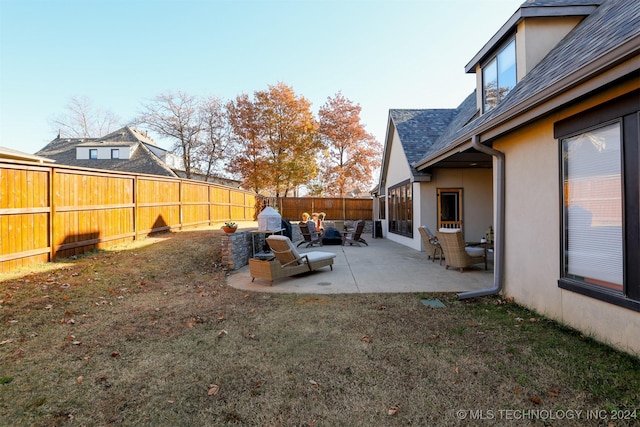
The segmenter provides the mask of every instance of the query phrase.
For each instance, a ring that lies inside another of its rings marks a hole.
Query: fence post
[[[342,199],[343,215],[343,220],[345,221],[347,220],[346,215],[346,198],[343,197]]]
[[[49,255],[49,262],[53,261],[55,256],[54,237],[54,223],[56,215],[55,204],[54,183],[56,172],[56,168],[52,167],[50,168],[49,191],[49,203],[50,207],[49,212],[50,217],[49,220],[48,230],[49,248],[50,246]]]
[[[133,224],[134,240],[138,240],[139,224],[138,220],[139,214],[139,208],[138,203],[139,197],[138,193],[139,189],[139,176],[135,174],[133,184],[134,186],[132,194],[134,207],[133,220]]]

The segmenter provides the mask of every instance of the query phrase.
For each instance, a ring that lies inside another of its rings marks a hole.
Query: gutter
[[[472,135],[472,146],[479,151],[492,156],[496,159],[496,180],[497,184],[496,215],[496,223],[494,229],[494,283],[492,287],[484,289],[466,292],[458,294],[459,300],[473,298],[495,294],[500,292],[503,286],[504,266],[504,239],[505,217],[505,157],[504,153],[484,145],[480,143],[478,135]]]

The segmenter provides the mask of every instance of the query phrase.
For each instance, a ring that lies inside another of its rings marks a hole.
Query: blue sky
[[[384,144],[389,108],[454,108],[475,88],[475,74],[465,74],[464,67],[525,0],[373,0],[311,1],[235,0],[0,0],[0,145],[34,154],[57,135],[51,124],[52,117],[62,114],[72,97],[88,97],[96,107],[110,110],[126,122],[139,114],[142,104],[163,93],[182,91],[195,95],[216,96],[228,101],[243,93],[250,94],[282,81],[310,101],[314,112],[339,91],[347,98],[362,107],[361,118],[368,131]],[[157,139],[159,145],[169,149],[168,142]]]

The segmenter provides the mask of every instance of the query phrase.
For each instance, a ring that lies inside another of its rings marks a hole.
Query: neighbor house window
[[[499,51],[498,54],[482,67],[483,93],[483,111],[488,111],[495,107],[507,94],[516,84],[517,75],[516,74],[516,59],[515,38]]]
[[[89,149],[89,158],[92,159],[97,159],[98,157],[98,150],[96,149]]]
[[[111,158],[114,159],[118,159],[120,158],[119,154],[120,150],[118,149],[111,149]]]
[[[564,137],[560,136],[562,163],[562,250],[560,287],[578,292],[640,311],[640,210],[638,206],[639,179],[638,170],[640,163],[638,156],[640,114],[637,110],[637,98],[640,94],[636,92],[635,107],[625,98],[556,125],[556,133],[571,132]],[[619,116],[604,120],[607,116]]]
[[[413,237],[413,209],[412,186],[408,181],[399,185],[389,188],[388,195],[389,223],[389,232],[402,235],[409,237]]]

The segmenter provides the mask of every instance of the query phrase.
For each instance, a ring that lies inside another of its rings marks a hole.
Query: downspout
[[[473,135],[472,140],[472,146],[479,151],[492,156],[496,158],[496,181],[497,185],[496,204],[496,223],[494,227],[494,282],[493,287],[479,290],[466,292],[458,294],[458,299],[466,299],[473,298],[495,294],[502,291],[504,271],[504,238],[505,216],[505,157],[504,153],[484,145],[480,143],[477,135]]]

